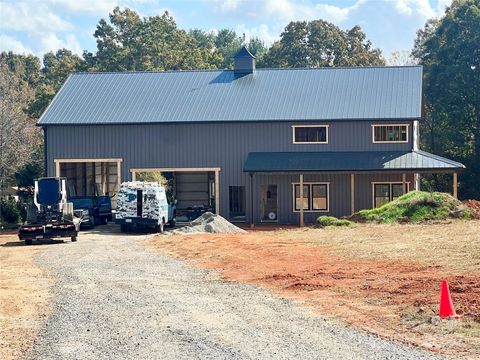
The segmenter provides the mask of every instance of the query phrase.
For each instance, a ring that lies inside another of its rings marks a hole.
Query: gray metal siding
[[[260,191],[262,185],[277,185],[278,197],[278,222],[284,224],[295,224],[299,223],[299,213],[293,213],[293,188],[292,184],[299,182],[299,174],[284,174],[260,175],[255,175],[255,190],[257,201],[254,210],[256,223],[261,222]],[[304,183],[319,182],[328,182],[330,195],[328,212],[304,212],[305,223],[313,223],[318,216],[323,215],[343,216],[349,214],[350,210],[350,199],[349,195],[350,183],[350,174],[306,174],[304,177]]]
[[[371,174],[355,174],[355,181],[356,185],[355,190],[355,200],[356,211],[367,208],[373,208],[373,193],[372,182],[402,182],[402,175],[399,173],[392,174],[386,173],[375,173]],[[407,173],[406,181],[409,182],[410,190],[414,190],[414,175],[411,173]]]
[[[368,67],[300,69],[258,69],[252,74],[236,78],[233,71],[198,71],[95,73],[72,74],[67,80],[39,121],[40,125],[57,124],[99,124],[132,123],[256,121],[301,121],[309,119],[336,119],[340,120],[357,119],[419,119],[421,115],[422,67],[418,66],[401,67]]]
[[[247,210],[250,209],[249,182],[249,175],[242,171],[248,153],[252,151],[322,151],[403,150],[411,149],[412,144],[372,144],[371,133],[371,122],[365,121],[359,122],[330,122],[330,134],[329,145],[297,145],[292,143],[292,122],[250,123],[190,124],[113,125],[67,126],[51,126],[47,132],[47,152],[48,174],[54,175],[54,159],[83,158],[93,159],[98,158],[122,158],[122,182],[131,179],[129,169],[134,168],[203,168],[220,167],[220,202],[222,214],[228,214],[228,185],[245,185],[247,189]],[[334,185],[331,208],[337,209],[336,215],[344,212],[345,206],[349,207],[349,200],[344,191]],[[292,221],[292,213],[286,209],[289,217],[286,222]],[[292,206],[290,196],[285,206]],[[288,187],[281,191],[292,191]],[[331,175],[335,180],[337,175]],[[337,180],[343,182],[342,177]]]
[[[260,191],[262,185],[277,185],[278,199],[278,223],[283,224],[299,224],[299,212],[293,212],[293,183],[299,183],[299,174],[292,174],[277,174],[265,175],[261,174],[255,175],[254,182],[256,203],[254,209],[255,223],[261,223]],[[319,216],[325,215],[329,215],[338,217],[351,215],[351,199],[350,174],[304,174],[304,183],[329,183],[329,211],[315,212],[304,212],[304,218],[306,223],[314,223]],[[355,211],[367,208],[373,208],[373,203],[372,182],[402,182],[402,174],[374,173],[372,174],[355,174]],[[414,178],[413,174],[407,174],[406,182],[410,182],[410,189],[414,190]]]

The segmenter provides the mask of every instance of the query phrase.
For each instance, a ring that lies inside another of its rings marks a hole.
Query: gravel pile
[[[244,230],[234,225],[221,216],[214,214],[210,212],[206,212],[186,226],[173,230],[168,233],[173,234],[184,234],[207,233],[244,233]]]

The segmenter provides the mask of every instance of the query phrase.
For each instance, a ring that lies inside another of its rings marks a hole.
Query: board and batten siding
[[[270,122],[152,124],[110,125],[56,125],[48,126],[46,130],[46,150],[47,174],[52,177],[55,173],[54,159],[65,159],[122,158],[121,181],[131,180],[130,168],[207,168],[220,167],[220,197],[221,213],[228,216],[228,186],[245,185],[247,192],[247,213],[250,208],[250,180],[249,175],[243,172],[243,166],[249,152],[336,151],[406,151],[412,149],[413,129],[413,122],[398,120],[390,123],[409,123],[409,143],[383,144],[373,143],[371,125],[382,123],[367,121],[342,121]],[[328,144],[292,144],[292,125],[329,125]],[[292,222],[298,215],[291,211],[292,206],[291,181],[298,181],[298,176],[273,175],[278,179],[278,183],[290,183],[280,200],[287,211],[284,216],[290,217],[285,223]],[[344,209],[349,209],[350,200],[348,192],[344,190],[337,192],[332,188],[331,200],[338,210],[338,216]],[[343,184],[350,189],[346,175],[327,175]],[[365,196],[357,185],[358,196]],[[256,176],[258,182],[264,175]],[[257,195],[256,209],[259,201]]]

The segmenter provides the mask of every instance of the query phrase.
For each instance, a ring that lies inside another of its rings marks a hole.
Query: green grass
[[[403,222],[421,222],[429,220],[444,220],[448,218],[462,218],[467,219],[471,218],[471,212],[461,204],[462,203],[450,195],[446,193],[435,192],[431,193],[418,191],[412,191],[378,208],[362,210],[358,213],[359,220],[370,222],[386,223]]]
[[[330,226],[348,226],[352,225],[352,222],[348,220],[344,219],[339,219],[335,217],[331,216],[321,216],[317,219],[317,223],[321,226],[323,227]]]

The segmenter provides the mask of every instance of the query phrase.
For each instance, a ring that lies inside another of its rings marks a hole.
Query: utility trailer
[[[27,220],[23,225],[19,227],[18,235],[20,240],[24,240],[26,245],[31,245],[33,240],[38,239],[48,239],[69,237],[74,243],[77,239],[80,223],[79,219],[74,217],[73,208],[73,204],[67,202],[66,179],[57,177],[48,177],[35,180],[34,203],[29,208],[27,212]]]

